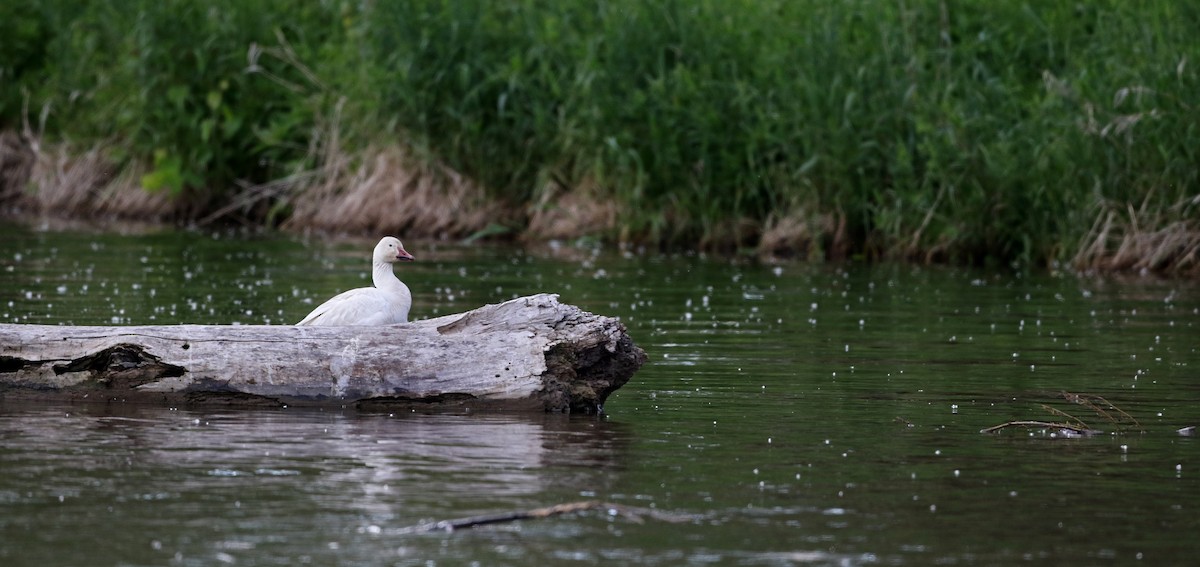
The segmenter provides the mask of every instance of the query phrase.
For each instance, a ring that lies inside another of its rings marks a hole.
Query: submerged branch
[[[633,507],[599,501],[579,501],[532,509],[438,521],[403,528],[400,533],[420,533],[438,531],[451,531],[493,524],[532,519],[538,519],[567,514],[597,510],[602,510],[611,516],[620,516],[636,523],[643,523],[643,516],[657,520],[675,523],[685,522],[694,519],[692,515],[673,514],[647,508]]]
[[[1018,420],[1007,422],[980,430],[981,433],[994,433],[1009,427],[1046,428],[1061,429],[1071,431],[1083,435],[1094,435],[1101,432],[1084,427],[1081,427],[1067,423],[1063,423],[1029,420]]]
[[[1119,408],[1101,396],[1096,396],[1084,394],[1074,394],[1067,392],[1063,392],[1062,395],[1064,399],[1070,402],[1078,404],[1088,408],[1115,425],[1130,424],[1139,430],[1143,429],[1139,422],[1132,416]],[[1117,414],[1116,416],[1112,415],[1108,410],[1111,410]],[[1107,410],[1102,406],[1107,406]]]
[[[1068,402],[1088,408],[1107,421],[1119,427],[1131,427],[1140,431],[1144,431],[1140,424],[1133,416],[1117,407],[1101,396],[1061,392],[1061,397]],[[981,433],[993,433],[1008,427],[1030,427],[1053,428],[1065,430],[1085,435],[1094,435],[1102,432],[1092,428],[1083,420],[1069,413],[1046,404],[1037,404],[1045,411],[1057,417],[1065,418],[1068,422],[1051,422],[1035,420],[1015,420],[981,430]]]
[[[1045,404],[1039,404],[1039,406],[1052,415],[1053,415],[1067,419],[1072,424],[1081,427],[1087,427],[1086,423],[1082,420],[1066,412]]]

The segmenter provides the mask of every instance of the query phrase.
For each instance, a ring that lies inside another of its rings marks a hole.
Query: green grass
[[[344,99],[341,128],[348,152],[395,142],[466,174],[513,208],[529,207],[548,190],[587,190],[621,205],[620,225],[605,237],[672,246],[754,247],[772,221],[791,215],[806,218],[819,255],[1035,264],[1069,261],[1088,237],[1097,219],[1121,210],[1129,231],[1141,219],[1196,232],[1200,115],[1197,111],[1200,5],[1174,1],[1018,2],[734,0],[596,1],[507,0],[414,0],[403,2],[173,2],[7,4],[0,11],[0,36],[18,38],[0,47],[0,124],[18,128],[26,103],[34,116],[48,104],[47,136],[76,141],[118,139],[118,161],[152,164],[145,184],[229,199],[244,188],[314,165],[309,142]],[[251,44],[260,46],[256,72],[248,72]]]

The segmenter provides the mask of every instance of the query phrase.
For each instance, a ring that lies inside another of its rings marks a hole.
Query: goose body
[[[389,236],[380,240],[373,250],[372,271],[373,287],[366,287],[349,290],[331,298],[317,307],[296,325],[301,326],[327,326],[386,325],[406,322],[412,303],[411,293],[407,286],[396,277],[393,271],[392,264],[398,261],[414,261],[413,256],[406,251],[399,239]]]

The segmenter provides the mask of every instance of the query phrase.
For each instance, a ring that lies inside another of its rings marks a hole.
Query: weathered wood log
[[[625,383],[647,358],[617,319],[595,315],[559,302],[556,295],[540,294],[482,307],[465,313],[397,325],[372,327],[328,327],[189,325],[165,326],[80,326],[0,325],[0,395],[9,398],[116,400],[170,404],[300,405],[355,406],[361,408],[423,405],[445,405],[483,408],[597,412],[610,394]]]

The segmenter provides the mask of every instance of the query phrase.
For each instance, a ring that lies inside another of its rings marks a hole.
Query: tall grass
[[[1185,260],[1191,243],[1200,242],[1198,78],[1200,5],[1162,0],[1134,3],[1111,0],[1084,3],[819,0],[574,0],[411,0],[403,2],[146,2],[121,7],[55,2],[0,8],[0,33],[23,38],[0,49],[0,120],[14,128],[31,107],[51,106],[49,133],[77,139],[119,138],[127,154],[115,157],[150,164],[146,183],[227,198],[249,186],[317,165],[311,147],[337,104],[344,104],[338,134],[350,153],[390,143],[470,177],[506,206],[533,216],[563,193],[614,202],[620,213],[603,236],[665,245],[768,249],[814,255],[1035,264],[1112,258],[1140,231],[1173,230],[1173,238],[1133,240],[1183,243],[1166,257]]]

